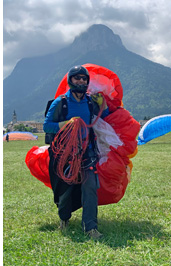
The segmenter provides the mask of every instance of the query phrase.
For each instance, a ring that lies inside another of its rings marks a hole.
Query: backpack
[[[57,106],[55,110],[54,117],[54,121],[58,122],[59,120],[61,121],[65,121],[68,113],[68,109],[67,96],[65,95],[61,95],[60,94],[61,100]],[[90,97],[86,93],[87,102],[88,100],[88,105],[90,113],[90,123],[93,117],[93,103]],[[51,144],[55,136],[55,134],[53,133],[45,133],[45,144]],[[45,118],[51,105],[55,99],[51,100],[49,100],[46,107],[45,112]]]

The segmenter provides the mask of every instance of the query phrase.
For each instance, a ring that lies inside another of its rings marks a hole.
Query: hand
[[[107,106],[105,98],[103,97],[101,93],[99,93],[91,95],[92,100],[98,104],[101,109],[101,105],[103,104],[104,101],[104,106],[103,110],[107,109],[108,106]]]
[[[73,123],[74,122],[74,118],[81,118],[79,117],[74,117],[69,120],[63,121],[58,123],[60,129],[69,122],[69,123]]]
[[[103,101],[103,97],[101,93],[99,93],[91,95],[92,100],[98,104],[100,108],[101,104],[102,106]]]
[[[69,120],[67,121],[73,123],[75,119],[81,118],[79,116],[77,117],[73,117]]]
[[[58,124],[60,129],[66,124],[68,124],[66,123],[70,120],[66,120],[66,121],[59,122]]]

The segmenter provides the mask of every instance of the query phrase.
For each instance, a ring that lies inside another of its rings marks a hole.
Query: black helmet
[[[70,88],[72,92],[86,93],[89,83],[89,75],[88,70],[84,67],[80,65],[79,65],[72,67],[69,71],[67,77],[67,81]],[[81,74],[86,75],[88,79],[87,78],[87,83],[86,85],[82,84],[84,85],[77,85],[73,84],[71,80],[72,76],[78,75],[76,74]]]

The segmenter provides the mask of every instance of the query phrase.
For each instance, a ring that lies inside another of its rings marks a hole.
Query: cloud
[[[21,0],[5,0],[3,4],[4,41],[4,77],[10,74],[15,65],[20,58],[46,54],[54,52],[72,42],[74,38],[93,24],[101,23],[111,28],[113,32],[121,37],[122,41],[126,48],[151,60],[171,67],[171,1],[163,0],[131,0],[127,1],[111,0],[88,0],[83,3],[82,0],[29,0],[25,1]]]

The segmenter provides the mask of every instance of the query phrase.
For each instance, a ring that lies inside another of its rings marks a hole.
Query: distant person
[[[9,134],[7,132],[6,137],[6,141],[9,142]]]
[[[95,168],[97,161],[97,152],[93,129],[88,128],[89,132],[89,143],[83,156],[84,164],[82,164],[81,177],[81,184],[69,184],[63,181],[56,173],[54,165],[57,164],[55,160],[55,156],[52,150],[52,143],[49,149],[50,160],[49,167],[49,172],[51,184],[54,195],[54,201],[58,208],[58,212],[60,219],[60,228],[63,229],[67,227],[73,211],[77,210],[78,208],[82,207],[82,229],[90,238],[98,239],[102,237],[102,235],[98,230],[97,214],[98,210],[98,205],[97,190],[99,187],[99,182],[97,173]],[[80,117],[87,125],[91,124],[92,115],[88,105],[90,100],[93,106],[101,103],[102,98],[101,94],[97,94],[94,100],[97,103],[93,103],[91,97],[86,94],[90,79],[88,70],[82,66],[74,66],[68,71],[67,81],[70,89],[65,94],[68,110],[66,117],[62,118],[63,115],[59,115],[59,108],[61,108],[61,97],[56,98],[52,103],[49,109],[45,119],[43,128],[46,133],[50,133],[54,135],[69,121],[72,123],[74,117]],[[109,110],[106,104],[101,116],[103,118],[109,114]],[[87,163],[88,167],[85,167]]]

